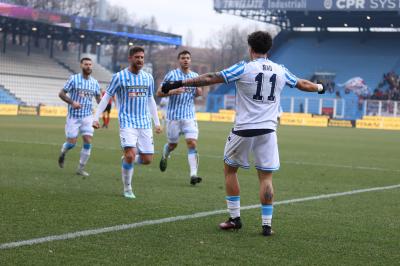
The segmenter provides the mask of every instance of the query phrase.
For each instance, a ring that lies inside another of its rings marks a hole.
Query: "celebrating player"
[[[255,160],[255,166],[258,172],[259,184],[259,196],[261,204],[262,224],[262,234],[269,237],[273,232],[271,228],[273,211],[273,203],[274,195],[272,181],[272,173],[280,168],[276,131],[280,102],[280,95],[285,85],[298,88],[302,91],[324,93],[325,91],[322,85],[298,78],[289,72],[286,68],[271,61],[266,56],[272,45],[272,38],[268,32],[258,31],[248,35],[249,54],[252,61],[248,62],[240,62],[220,72],[204,74],[196,78],[176,81],[165,82],[162,86],[163,93],[185,86],[206,86],[211,84],[236,82],[236,113],[235,124],[227,140],[224,153],[224,167],[227,205],[230,217],[226,222],[221,223],[219,227],[224,230],[233,229],[240,229],[242,225],[240,215],[240,191],[237,173],[239,167],[246,169],[250,167],[248,160],[249,150],[253,153]]]
[[[98,81],[91,76],[93,64],[90,58],[81,58],[80,64],[83,73],[72,75],[69,79],[59,94],[59,97],[68,104],[68,113],[65,127],[66,141],[62,146],[61,153],[58,159],[58,164],[62,169],[64,166],[65,157],[68,151],[75,147],[79,133],[82,135],[83,145],[80,155],[79,165],[77,171],[77,175],[88,176],[90,175],[84,169],[85,166],[89,159],[91,151],[91,145],[93,133],[92,122],[93,122],[92,105],[93,97],[95,97],[98,104],[100,101],[100,87]]]
[[[190,171],[190,184],[195,185],[201,182],[202,178],[197,175],[199,160],[197,150],[198,127],[195,118],[194,100],[196,96],[201,96],[203,91],[199,88],[185,86],[185,87],[173,89],[165,93],[162,92],[160,87],[157,92],[157,96],[162,97],[169,97],[169,101],[167,109],[167,139],[168,143],[165,144],[162,151],[162,157],[160,163],[160,170],[165,171],[167,167],[167,160],[171,152],[177,147],[180,134],[184,134],[188,150],[188,160]],[[191,55],[189,51],[184,50],[178,54],[178,59],[180,67],[167,73],[164,79],[164,82],[173,81],[180,81],[196,77],[198,76],[198,74],[190,70],[191,62]]]
[[[134,163],[149,165],[153,159],[154,149],[152,127],[152,123],[150,113],[154,121],[156,133],[161,133],[161,129],[157,111],[156,103],[153,97],[154,85],[154,81],[152,75],[142,70],[144,63],[144,49],[140,47],[130,47],[128,59],[130,66],[113,75],[111,82],[102,99],[96,112],[93,124],[93,128],[99,128],[99,118],[111,98],[117,94],[118,106],[119,110],[118,115],[120,127],[120,139],[124,154],[122,161],[122,179],[124,187],[123,196],[130,199],[135,198],[132,188],[132,180],[134,169]]]

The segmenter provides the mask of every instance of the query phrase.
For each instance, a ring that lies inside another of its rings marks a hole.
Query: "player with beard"
[[[91,76],[93,66],[91,58],[81,58],[80,65],[82,72],[71,76],[63,88],[59,93],[59,97],[68,104],[68,113],[65,127],[66,141],[62,146],[61,152],[58,161],[60,168],[64,168],[65,157],[68,151],[75,147],[79,134],[82,136],[83,142],[83,146],[80,155],[79,165],[76,174],[84,176],[90,176],[84,169],[84,168],[90,158],[92,137],[94,131],[92,127],[93,120],[92,107],[93,98],[94,96],[98,104],[101,100],[100,93],[100,87],[98,81]]]
[[[156,133],[161,133],[161,129],[157,111],[157,106],[153,96],[154,92],[154,80],[151,74],[143,71],[145,53],[143,47],[130,47],[128,56],[129,66],[114,75],[106,92],[99,105],[95,115],[93,126],[95,128],[99,128],[99,118],[106,107],[110,99],[116,95],[118,103],[118,114],[120,129],[120,136],[121,146],[123,150],[122,167],[123,196],[128,199],[132,199],[136,198],[132,186],[132,179],[134,172],[134,163],[148,165],[153,161],[154,148],[152,126],[152,117],[154,121]]]

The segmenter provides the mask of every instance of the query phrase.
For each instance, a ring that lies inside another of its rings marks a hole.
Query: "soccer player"
[[[103,123],[102,128],[108,128],[110,119],[110,115],[113,101],[115,102],[115,97],[112,97],[109,101],[102,115],[102,117]],[[105,91],[103,90],[101,94],[102,98],[105,94]]]
[[[92,122],[93,124],[92,103],[94,96],[98,104],[100,101],[100,87],[98,81],[91,76],[93,66],[91,58],[82,58],[80,62],[82,73],[76,74],[71,76],[63,88],[59,93],[59,97],[68,104],[68,113],[65,127],[66,141],[63,145],[61,151],[58,161],[60,168],[64,168],[65,157],[68,151],[75,147],[79,133],[82,135],[83,143],[83,147],[80,153],[79,165],[76,173],[85,177],[90,175],[84,169],[89,159],[91,151],[91,145],[93,133]]]
[[[171,152],[177,147],[180,135],[184,134],[188,150],[188,160],[190,171],[190,184],[195,185],[201,182],[202,178],[197,175],[199,160],[197,150],[198,129],[196,120],[195,119],[195,112],[194,101],[195,97],[202,95],[202,90],[199,88],[186,86],[168,91],[168,93],[163,93],[160,86],[157,92],[157,96],[162,97],[169,97],[169,101],[167,109],[167,140],[169,142],[165,144],[162,151],[162,157],[160,163],[160,170],[165,171],[167,167],[167,160]],[[164,79],[164,82],[173,81],[180,81],[196,77],[198,76],[198,74],[190,70],[191,62],[191,55],[189,51],[185,50],[178,54],[177,60],[178,59],[180,67],[167,73]]]
[[[266,57],[272,45],[272,39],[269,33],[261,31],[257,31],[248,36],[249,53],[251,62],[240,62],[220,72],[204,74],[196,78],[179,81],[170,81],[163,84],[162,89],[164,93],[183,86],[206,86],[211,84],[236,82],[236,115],[234,127],[228,137],[224,152],[224,168],[227,206],[230,216],[228,220],[218,225],[222,230],[240,229],[242,225],[240,215],[240,189],[237,174],[239,167],[247,169],[250,167],[248,159],[249,152],[253,153],[255,160],[255,166],[258,172],[259,184],[259,196],[261,204],[262,232],[263,236],[270,236],[273,232],[271,228],[272,222],[274,193],[272,181],[272,173],[280,168],[276,131],[280,102],[280,96],[285,84],[307,92],[317,92],[321,94],[325,92],[322,85],[298,78],[289,72],[286,68],[271,61]]]
[[[154,80],[152,75],[142,70],[144,63],[144,49],[140,47],[130,47],[128,57],[129,67],[122,70],[114,75],[108,88],[97,109],[93,124],[93,128],[99,128],[99,118],[111,98],[116,94],[118,103],[118,114],[120,129],[120,139],[124,154],[122,160],[122,179],[124,187],[123,196],[129,199],[135,198],[132,188],[132,180],[134,169],[134,162],[138,164],[150,164],[153,159],[154,150],[151,115],[153,118],[157,134],[161,133],[161,129],[157,111],[156,103],[153,96],[154,90]]]

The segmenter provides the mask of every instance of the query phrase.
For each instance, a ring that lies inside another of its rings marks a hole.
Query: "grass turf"
[[[159,153],[151,166],[135,166],[134,188],[137,199],[129,201],[121,197],[120,158],[121,154],[116,120],[112,120],[111,129],[96,131],[90,160],[86,169],[92,174],[87,179],[74,175],[78,161],[81,143],[67,155],[65,169],[58,169],[57,158],[64,136],[64,118],[20,117],[0,117],[0,243],[4,243],[64,233],[188,214],[225,208],[222,155],[225,141],[231,125],[224,123],[199,123],[200,131],[199,145],[200,163],[199,173],[205,180],[196,187],[190,186],[186,152],[183,140],[174,152],[165,173],[158,171]],[[225,264],[328,265],[393,265],[399,262],[400,216],[400,188],[308,202],[276,206],[273,225],[277,235],[266,239],[260,235],[260,213],[258,209],[243,211],[244,229],[238,232],[220,232],[217,228],[218,223],[227,218],[225,214],[196,219],[142,227],[129,230],[5,250],[0,250],[1,265],[122,264],[185,264],[210,265]],[[398,163],[400,156],[398,132],[337,128],[280,127],[278,134],[282,169],[274,175],[276,201],[365,188],[400,184],[400,169]],[[258,204],[258,183],[255,170],[239,170],[242,206]],[[160,151],[166,135],[155,136],[156,151]]]

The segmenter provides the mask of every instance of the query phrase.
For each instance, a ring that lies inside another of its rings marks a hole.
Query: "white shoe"
[[[79,175],[86,177],[90,176],[90,174],[88,172],[84,171],[84,169],[80,167],[77,169],[77,170],[76,174]]]
[[[133,193],[132,191],[125,191],[123,194],[124,197],[130,199],[135,199],[136,197]]]

